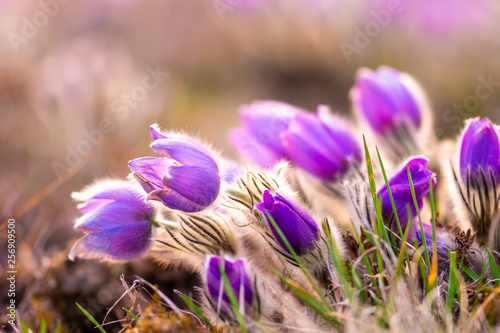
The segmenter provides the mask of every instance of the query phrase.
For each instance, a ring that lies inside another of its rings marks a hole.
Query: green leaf
[[[42,318],[40,328],[40,333],[46,333],[47,331],[47,326],[45,318]]]
[[[453,250],[450,254],[450,271],[448,291],[446,303],[448,312],[453,314],[455,298],[455,294],[459,291],[459,277],[456,266],[457,253]]]
[[[106,332],[92,315],[85,310],[82,306],[77,303],[76,304],[77,306],[85,315],[102,333],[106,333]]]

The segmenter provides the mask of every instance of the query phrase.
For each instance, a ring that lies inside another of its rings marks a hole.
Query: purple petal
[[[248,105],[241,107],[239,111],[243,126],[258,143],[272,151],[281,158],[286,158],[286,151],[281,141],[281,133],[286,130],[293,116],[304,111],[291,105],[276,101],[258,101]]]
[[[241,128],[231,130],[229,134],[229,140],[233,147],[237,152],[248,160],[264,168],[271,168],[286,156],[277,153],[266,146],[261,144],[256,140],[250,134],[246,129]]]
[[[151,219],[151,210],[149,209],[145,210],[125,202],[111,202],[95,210],[80,217],[75,225],[75,229],[82,232],[98,231],[116,227],[121,227],[147,221]]]
[[[164,187],[162,181],[165,174],[169,167],[177,164],[172,159],[160,157],[141,157],[143,158],[138,158],[131,161],[130,160],[128,164],[132,171],[138,175],[138,176],[150,186],[145,188],[146,192],[151,192],[152,190],[163,189]]]
[[[145,252],[151,244],[151,223],[148,221],[137,223],[120,227],[116,227],[91,233],[82,238],[75,244],[70,253],[70,258],[78,257],[85,258],[109,258],[119,260],[128,260],[139,256]]]
[[[153,140],[163,139],[167,139],[168,137],[163,134],[160,130],[157,124],[154,124],[150,126],[150,134]]]
[[[170,208],[187,212],[195,212],[203,210],[212,204],[217,198],[220,188],[220,178],[218,174],[201,167],[183,166],[169,168],[163,179],[163,189],[151,192],[149,196],[149,200],[156,200],[160,201]]]
[[[215,161],[209,152],[199,144],[187,140],[174,138],[167,139],[159,139],[154,141],[151,146],[154,150],[163,155],[171,158],[186,166],[196,166],[203,167],[214,172],[218,172],[218,167]]]
[[[324,154],[312,147],[301,137],[295,134],[286,132],[283,136],[284,143],[287,148],[289,156],[296,165],[315,176],[325,181],[333,181],[337,179],[338,175],[343,173],[347,170],[338,162],[333,161]]]
[[[483,183],[481,172],[482,171],[488,184],[492,184],[491,180],[490,169],[495,181],[495,187],[500,183],[500,143],[498,135],[494,126],[487,117],[483,119],[473,118],[469,123],[462,140],[460,156],[460,170],[463,181],[467,183],[467,172],[469,172],[471,185],[477,181],[479,184]]]
[[[401,75],[398,71],[387,67],[382,67],[375,71],[365,69],[359,72],[353,92],[353,99],[361,113],[375,131],[380,134],[384,134],[388,131],[398,126],[402,123],[408,122],[418,129],[421,123],[421,114],[417,102],[408,89],[402,82]]]

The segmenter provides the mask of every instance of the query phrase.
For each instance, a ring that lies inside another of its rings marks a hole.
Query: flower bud
[[[240,307],[240,313],[248,313],[249,310],[254,300],[254,292],[251,280],[245,269],[244,261],[242,259],[232,260],[226,257],[210,256],[207,258],[205,278],[209,296],[211,302],[218,312],[220,311],[224,314],[228,316],[233,313],[231,302],[224,280],[221,274],[220,267],[222,264],[223,271],[227,277],[230,287]]]
[[[105,181],[89,187],[86,191],[78,193],[73,193],[72,197],[82,203],[77,207],[85,214],[78,219],[74,227],[78,231],[86,233],[84,237],[77,241],[70,252],[69,257],[72,261],[75,257],[86,258],[106,258],[118,260],[132,259],[139,256],[145,252],[151,244],[153,211],[152,207],[146,203],[142,193],[135,188],[131,183],[123,181]]]
[[[436,180],[434,174],[426,168],[428,161],[424,158],[411,158],[405,165],[396,175],[389,180],[389,184],[400,223],[404,231],[408,220],[407,208],[410,208],[412,214],[410,218],[417,216],[417,211],[415,207],[408,175],[407,170],[408,165],[411,174],[416,200],[420,210],[423,206],[423,198],[430,192],[429,181],[429,175],[432,180],[432,186],[434,187]],[[398,232],[398,228],[396,222],[392,205],[386,184],[377,193],[382,203],[382,216],[385,222],[393,231]]]
[[[284,250],[290,253],[290,251],[269,219],[266,213],[269,213],[295,252],[299,255],[306,253],[307,251],[315,248],[315,243],[319,238],[319,229],[316,223],[311,216],[299,207],[293,204],[278,193],[267,190],[263,192],[263,202],[254,206],[265,215],[272,232],[277,241]]]
[[[137,179],[148,194],[148,199],[160,201],[169,208],[186,212],[198,212],[211,205],[217,198],[220,188],[221,181],[217,164],[211,154],[203,147],[195,141],[175,136],[167,136],[158,131],[154,124],[150,130],[154,141],[150,146],[156,151],[165,157],[146,157],[135,159],[129,162],[129,166]]]
[[[302,113],[296,115],[290,123],[288,130],[283,133],[283,141],[290,158],[296,165],[318,178],[324,181],[331,182],[336,180],[349,171],[351,166],[359,164],[361,160],[361,150],[355,136],[350,132],[349,127],[343,120],[333,115],[325,108],[319,106],[318,114]]]
[[[460,152],[460,172],[462,179],[465,184],[469,184],[475,189],[478,185],[482,187],[485,181],[488,186],[498,186],[500,182],[500,141],[495,127],[488,118],[481,119],[475,118],[468,121],[465,132],[462,138]]]
[[[355,108],[361,117],[367,122],[374,132],[382,136],[386,136],[399,131],[403,129],[411,131],[420,127],[422,120],[422,112],[415,94],[407,83],[408,77],[404,74],[396,70],[389,67],[381,67],[375,71],[365,68],[360,69],[357,74],[356,83],[351,92],[351,95]]]
[[[250,105],[242,106],[239,111],[243,127],[232,130],[229,135],[231,143],[238,153],[257,165],[264,167],[271,167],[281,160],[287,158],[287,152],[282,142],[281,135],[283,131],[287,129],[291,120],[295,115],[304,111],[291,105],[276,101],[256,101]]]

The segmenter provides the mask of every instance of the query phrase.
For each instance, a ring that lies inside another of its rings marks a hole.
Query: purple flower
[[[150,146],[156,151],[165,157],[146,157],[135,159],[129,162],[129,166],[132,170],[144,189],[148,194],[148,199],[160,201],[169,208],[186,212],[198,212],[211,205],[217,198],[220,188],[221,181],[217,164],[209,152],[199,144],[190,140],[173,136],[167,136],[158,131],[156,124],[150,127],[151,135],[154,141]]]
[[[481,119],[475,118],[468,121],[461,143],[460,156],[460,174],[465,184],[468,183],[474,187],[484,184],[482,175],[488,186],[498,186],[500,182],[500,141],[495,127],[488,118]],[[467,176],[469,174],[469,181]]]
[[[231,260],[226,257],[209,256],[206,265],[206,283],[209,295],[212,303],[216,308],[221,310],[224,314],[229,315],[232,311],[231,302],[220,271],[220,266],[223,265],[223,270],[230,284],[232,291],[238,302],[241,313],[246,313],[252,304],[254,297],[254,292],[251,281],[245,269],[243,259]],[[242,304],[244,308],[240,308]]]
[[[77,241],[70,252],[69,257],[72,261],[75,257],[86,258],[106,258],[118,260],[132,259],[144,253],[151,246],[153,210],[145,201],[141,192],[136,189],[131,183],[123,181],[106,181],[91,186],[83,192],[71,194],[74,199],[81,202],[78,207],[84,215],[78,219],[74,227],[78,231],[86,233],[84,237]]]
[[[441,230],[436,227],[436,247],[438,259],[444,260],[449,259],[449,251],[454,250],[456,246],[455,241],[453,235]],[[413,230],[409,234],[409,239],[412,241],[416,241],[420,244],[423,244],[423,239],[424,237],[429,250],[432,257],[433,251],[433,238],[432,234],[433,232],[432,225],[426,223],[422,223],[423,229],[423,235],[420,225],[419,221],[414,221],[413,226]]]
[[[316,240],[319,238],[319,229],[316,223],[310,215],[300,208],[289,201],[279,194],[265,189],[263,196],[263,202],[254,206],[264,214],[268,222],[270,228],[274,236],[282,248],[289,253],[288,248],[269,219],[266,213],[269,213],[295,252],[299,255],[303,254],[309,250],[314,249]]]
[[[396,132],[401,129],[411,130],[419,128],[421,124],[421,111],[415,95],[405,82],[403,74],[396,70],[389,67],[381,67],[375,71],[363,67],[357,74],[356,83],[351,92],[351,96],[356,109],[376,133],[383,136]]]
[[[334,181],[349,171],[350,167],[357,164],[361,161],[361,150],[357,141],[349,129],[349,126],[341,119],[332,115],[326,108],[318,107],[318,114],[302,113],[296,115],[290,123],[288,130],[283,133],[283,141],[289,156],[294,163],[304,170],[318,178],[325,181]]]
[[[400,223],[403,230],[405,229],[408,219],[407,208],[409,207],[412,214],[411,218],[417,216],[417,211],[414,204],[411,188],[407,172],[407,166],[409,167],[412,179],[416,200],[420,210],[423,206],[423,198],[430,192],[429,181],[429,175],[432,179],[432,186],[434,187],[436,180],[434,174],[426,168],[428,161],[424,158],[412,158],[396,175],[389,180],[389,184],[393,198]],[[382,202],[382,215],[386,224],[395,232],[399,231],[397,225],[386,184],[378,191],[378,195]]]
[[[242,127],[231,131],[229,135],[230,141],[237,152],[252,162],[263,167],[271,167],[281,160],[287,158],[287,152],[282,142],[281,136],[284,130],[286,130],[291,120],[295,115],[304,111],[291,105],[276,101],[257,101],[249,105],[242,106],[239,110]]]

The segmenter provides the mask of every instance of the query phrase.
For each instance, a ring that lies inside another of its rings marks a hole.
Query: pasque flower
[[[142,192],[129,182],[108,180],[91,186],[83,192],[71,194],[74,199],[81,202],[78,207],[84,215],[78,219],[74,227],[78,231],[86,233],[84,237],[77,241],[71,250],[69,256],[72,261],[75,257],[86,258],[106,258],[118,260],[132,259],[144,253],[151,246],[152,231],[153,209],[146,201]]]
[[[403,128],[407,130],[418,129],[422,121],[422,113],[417,98],[412,90],[406,83],[407,77],[402,73],[392,68],[383,66],[375,71],[365,68],[360,69],[357,74],[355,86],[352,88],[351,95],[355,108],[361,117],[365,119],[374,132],[383,136],[396,132]]]
[[[327,108],[319,106],[317,114],[303,113],[297,114],[290,123],[288,128],[283,134],[283,143],[291,160],[298,166],[309,173],[322,180],[329,182],[337,180],[340,176],[346,174],[349,170],[351,166],[358,164],[361,160],[361,149],[356,139],[350,130],[348,125],[341,119],[331,114]]]
[[[245,268],[244,260],[240,259],[232,260],[227,257],[209,256],[206,263],[206,271],[205,276],[208,293],[212,304],[219,310],[226,315],[230,315],[232,311],[230,298],[220,270],[221,265],[223,267],[223,271],[227,277],[230,286],[234,295],[237,300],[239,305],[243,305],[243,309],[240,307],[240,312],[247,313],[254,300],[254,292],[251,280]]]
[[[305,253],[309,250],[314,249],[315,243],[319,237],[319,229],[315,221],[309,214],[299,207],[292,203],[276,192],[265,190],[263,194],[263,202],[254,206],[265,215],[272,232],[277,241],[284,250],[290,253],[290,251],[269,219],[267,213],[272,217],[276,224],[280,229],[294,251],[299,255]]]
[[[287,158],[287,152],[282,142],[281,136],[284,130],[286,130],[291,120],[295,115],[304,111],[294,106],[284,103],[276,101],[257,101],[249,105],[242,106],[239,110],[240,118],[242,122],[242,127],[231,131],[229,135],[230,141],[236,151],[253,163],[263,167],[271,167],[281,160]]]
[[[160,201],[169,208],[186,212],[195,212],[200,211],[211,205],[217,198],[220,188],[221,181],[217,164],[211,154],[202,146],[194,141],[173,135],[169,136],[162,134],[154,124],[149,130],[154,141],[150,146],[164,157],[143,157],[129,161],[129,166],[137,179],[148,194],[148,199]]]
[[[488,118],[481,119],[475,118],[468,121],[465,132],[462,138],[460,150],[460,172],[463,182],[470,185],[474,188],[482,186],[485,181],[488,187],[498,186],[500,182],[500,143],[498,134],[495,127]]]
[[[408,165],[412,179],[416,200],[420,210],[423,206],[423,198],[430,192],[429,181],[430,176],[432,180],[432,187],[436,182],[434,174],[426,168],[428,161],[424,158],[411,158],[398,173],[389,180],[389,184],[400,223],[404,231],[408,219],[407,210],[409,206],[412,215],[410,218],[417,216],[417,211],[415,207],[408,175],[407,170]],[[382,203],[382,215],[386,224],[395,231],[398,231],[394,216],[394,212],[386,184],[377,193]]]

